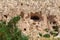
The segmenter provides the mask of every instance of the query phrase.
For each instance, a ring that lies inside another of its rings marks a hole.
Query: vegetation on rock
[[[12,18],[8,23],[7,25],[5,21],[0,21],[0,40],[28,40],[28,37],[27,36],[23,34],[21,30],[18,30],[17,25],[16,27],[16,23],[20,20],[20,16],[15,16],[17,17]]]

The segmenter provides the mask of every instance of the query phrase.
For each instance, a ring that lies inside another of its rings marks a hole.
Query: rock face
[[[49,31],[53,31],[56,26],[57,27],[59,27],[60,23],[60,0],[0,0],[0,20],[3,20],[7,22],[13,17],[17,15],[20,15],[21,16],[21,20],[17,23],[19,24],[17,24],[19,29],[21,29],[24,34],[29,35],[30,39],[31,40],[39,40],[39,33],[46,34],[44,33],[49,33],[45,31],[45,29],[49,29]],[[59,31],[58,29],[57,33]],[[54,27],[54,26],[55,26],[55,27]]]

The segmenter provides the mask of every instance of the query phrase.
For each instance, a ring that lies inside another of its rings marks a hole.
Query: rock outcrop
[[[21,18],[17,25],[18,25],[18,28],[21,29],[24,34],[29,35],[30,39],[31,40],[39,40],[40,38],[39,37],[39,33],[46,34],[44,33],[49,33],[45,31],[45,29],[49,29],[49,32],[54,30],[55,27],[60,28],[60,0],[0,0],[0,20],[3,20],[7,22],[12,18],[17,15],[20,15],[21,17]],[[56,31],[59,33],[59,30]]]

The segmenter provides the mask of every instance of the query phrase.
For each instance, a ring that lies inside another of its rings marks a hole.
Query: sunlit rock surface
[[[21,17],[20,21],[17,23],[19,29],[21,29],[24,34],[29,35],[30,39],[31,40],[39,40],[40,38],[39,37],[39,33],[46,34],[44,33],[49,33],[45,31],[45,29],[49,29],[49,31],[53,31],[54,30],[53,26],[59,27],[58,28],[59,30],[60,27],[60,0],[0,0],[0,20],[3,20],[7,22],[12,18],[15,16],[20,15]],[[60,36],[60,31],[58,30],[59,31],[57,31]]]

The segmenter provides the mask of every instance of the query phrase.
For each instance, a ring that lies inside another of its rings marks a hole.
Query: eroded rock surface
[[[60,0],[0,0],[0,20],[3,20],[7,22],[12,18],[17,15],[20,15],[21,17],[21,18],[17,25],[18,25],[18,28],[21,29],[24,34],[29,35],[30,39],[31,40],[39,40],[40,38],[39,37],[39,33],[46,34],[44,33],[48,33],[44,30],[47,28],[51,31],[54,29],[54,25],[55,26],[60,28]],[[57,32],[58,32],[58,31],[57,30]]]

